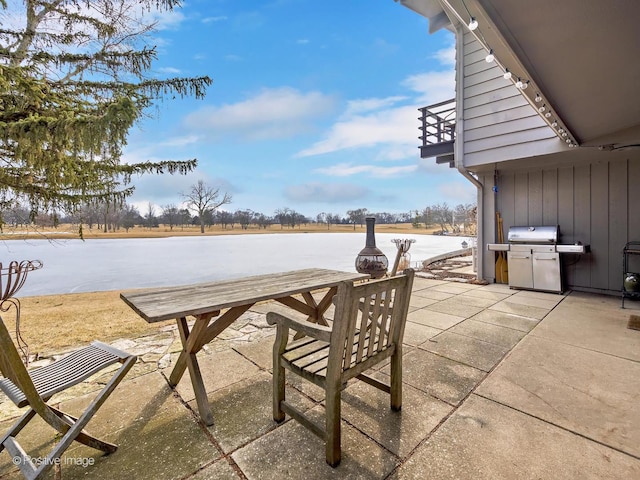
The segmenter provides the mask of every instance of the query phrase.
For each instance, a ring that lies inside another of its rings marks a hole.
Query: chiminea
[[[362,249],[358,255],[355,262],[355,267],[358,273],[368,274],[373,278],[380,278],[386,274],[388,266],[388,260],[381,250],[376,247],[374,226],[375,222],[375,217],[366,217],[366,223],[367,231],[365,248]]]

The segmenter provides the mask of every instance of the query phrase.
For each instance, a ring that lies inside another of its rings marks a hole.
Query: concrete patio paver
[[[416,293],[412,293],[412,297],[414,296],[426,298],[434,300],[439,301],[454,297],[457,294],[439,291],[432,288],[427,288],[425,289],[414,292]]]
[[[489,310],[514,314],[539,320],[543,319],[549,312],[551,308],[542,308],[544,307],[526,305],[519,303],[510,302],[511,297],[506,299],[495,304],[488,308]]]
[[[640,477],[640,461],[617,451],[525,414],[473,394],[442,426],[437,432],[418,448],[412,457],[389,478],[396,480],[436,480],[453,479],[498,480],[528,479],[563,480],[573,479],[590,480],[614,479],[625,480]]]
[[[191,477],[190,480],[225,480],[242,479],[245,477],[242,475],[232,467],[226,459],[222,459],[201,470]]]
[[[423,308],[409,313],[406,319],[410,322],[417,323],[442,330],[445,330],[459,323],[465,319],[465,317],[447,314]]]
[[[442,330],[417,323],[407,321],[405,325],[405,335],[403,343],[407,345],[416,346],[425,342],[442,332]]]
[[[425,308],[429,310],[465,318],[472,316],[482,311],[484,307],[475,306],[468,303],[464,303],[456,297],[437,302]]]
[[[415,447],[436,428],[442,419],[452,411],[451,406],[409,385],[405,385],[403,392],[403,405],[401,411],[397,412],[392,411],[389,407],[390,402],[389,395],[363,382],[354,382],[346,388],[342,395],[342,416],[349,423],[356,426],[360,430],[400,458],[406,458]],[[386,375],[377,373],[376,377],[388,383],[390,378]]]
[[[512,304],[524,305],[528,306],[537,307],[549,310],[553,309],[556,305],[562,301],[563,297],[562,295],[554,294],[549,294],[534,292],[539,294],[535,296],[525,295],[533,292],[528,292],[522,291],[510,296],[507,301]]]
[[[538,319],[531,318],[518,315],[511,313],[501,312],[493,310],[484,310],[469,318],[472,320],[519,330],[525,333],[529,332],[539,323]]]
[[[605,444],[640,458],[640,416],[638,412],[639,399],[637,383],[640,378],[640,363],[629,362],[616,357],[573,346],[529,336],[510,354],[509,361],[501,365],[476,389],[475,393]]]
[[[476,289],[468,290],[464,295],[468,296],[494,300],[494,303],[505,299],[511,296],[513,294],[510,292],[496,292],[488,289],[484,286]]]
[[[118,450],[110,455],[103,455],[100,451],[75,443],[68,449],[62,459],[63,479],[91,478],[102,479],[117,479],[134,478],[138,479],[181,478],[222,457],[222,453],[210,441],[196,418],[184,405],[171,389],[158,371],[122,383],[97,413],[87,429],[94,434],[118,445]],[[72,414],[77,414],[85,409],[94,396],[90,394],[62,403],[59,408]],[[26,433],[34,438],[53,438],[53,430],[43,424],[38,431]],[[75,459],[83,459],[90,464],[86,466],[63,463]],[[16,479],[23,477],[15,470],[5,478]],[[45,454],[44,449],[38,449],[34,457]],[[9,459],[4,454],[1,459],[3,463]]]
[[[404,354],[403,359],[403,382],[435,397],[451,405],[458,405],[487,374],[480,370],[418,348]],[[389,375],[389,369],[386,367],[380,371]]]
[[[227,346],[227,348],[214,354],[208,355],[200,355],[198,359],[204,383],[207,391],[215,391],[250,377],[259,372],[259,367],[254,364],[238,353]],[[195,396],[188,371],[185,372],[175,389],[183,399],[188,402],[196,398]],[[169,378],[173,365],[162,372]]]
[[[443,284],[432,287],[432,290],[441,292],[454,294],[456,295],[479,287],[479,286],[466,283],[447,282]]]
[[[413,309],[417,309],[437,303],[439,300],[418,296],[413,296],[413,294],[410,300],[410,307]]]
[[[621,357],[640,362],[640,331],[626,328],[630,314],[639,314],[637,310],[619,308],[619,299],[597,295],[591,295],[587,297],[583,294],[572,293],[567,299],[568,304],[562,303],[531,333],[537,337],[560,341],[573,345]],[[582,302],[582,299],[588,299],[587,303]]]
[[[231,456],[248,480],[321,480],[334,478],[360,480],[365,479],[386,478],[399,463],[399,459],[377,443],[343,421],[342,426],[342,461],[338,469],[333,469],[326,464],[324,442],[300,424],[292,420],[288,420],[280,427],[237,451]],[[324,409],[320,406],[313,410],[317,423],[322,423],[324,416]]]
[[[450,359],[479,369],[488,372],[499,362],[510,349],[510,347],[505,347],[467,336],[448,332],[444,332],[419,346],[421,348]]]
[[[516,329],[495,325],[488,323],[474,320],[475,317],[467,319],[448,330],[451,333],[469,336],[483,341],[504,347],[511,348],[517,344],[527,333]]]
[[[272,403],[270,399],[272,391],[271,375],[265,372],[261,372],[254,376],[208,394],[208,400],[214,414],[214,425],[207,429],[225,453],[230,453],[274,429],[277,425],[272,416]],[[303,411],[311,408],[316,404],[294,389],[287,389],[287,400],[297,408]],[[195,400],[188,404],[194,412],[198,412]]]

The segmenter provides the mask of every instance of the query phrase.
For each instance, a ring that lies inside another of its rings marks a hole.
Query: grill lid
[[[513,226],[509,228],[507,241],[510,243],[526,243],[549,244],[555,244],[558,242],[559,232],[559,226]]]

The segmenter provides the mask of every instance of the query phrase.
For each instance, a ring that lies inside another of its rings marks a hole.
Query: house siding
[[[490,194],[485,196],[485,203],[494,207],[488,208],[484,221],[487,242],[496,241],[494,212],[499,211],[504,221],[505,238],[510,225],[560,225],[561,243],[570,244],[578,241],[591,246],[591,253],[586,255],[561,255],[566,287],[570,289],[613,294],[620,292],[622,287],[622,250],[627,241],[640,241],[640,214],[637,207],[640,181],[640,154],[634,152],[633,156],[616,154],[614,159],[577,160],[573,163],[538,168],[532,167],[533,160],[520,162],[520,168],[512,165],[508,171],[498,169],[497,180],[498,193],[493,193],[494,173],[480,173],[479,177]],[[484,277],[492,282],[495,278],[495,256],[488,253],[484,260]]]
[[[503,71],[494,63],[485,62],[486,51],[482,46],[468,31],[464,37],[461,55],[463,72],[463,103],[460,118],[464,119],[464,166],[471,168],[496,162],[553,153],[568,150],[566,146],[526,100],[512,82],[503,78]]]

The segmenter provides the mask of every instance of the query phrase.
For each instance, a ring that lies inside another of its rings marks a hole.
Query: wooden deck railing
[[[448,142],[453,142],[455,135],[455,112],[456,108],[455,99],[451,99],[436,104],[425,107],[419,109],[421,116],[419,119],[421,123],[420,129],[423,134],[419,137],[422,141],[422,147]]]

